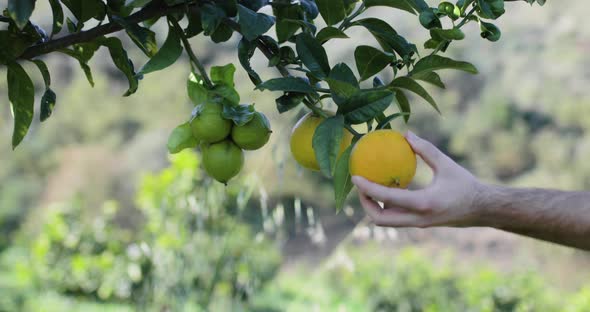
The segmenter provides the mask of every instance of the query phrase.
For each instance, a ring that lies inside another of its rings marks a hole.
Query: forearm
[[[567,192],[538,189],[519,189],[484,185],[475,202],[475,209],[480,212],[480,224],[519,234],[586,250],[590,250],[590,192]]]

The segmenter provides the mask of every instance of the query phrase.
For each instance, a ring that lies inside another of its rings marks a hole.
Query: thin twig
[[[173,26],[176,30],[180,37],[182,41],[186,51],[191,61],[196,67],[204,81],[205,85],[210,88],[212,88],[213,84],[208,75],[203,65],[195,54],[187,38],[182,29],[174,17],[170,16],[169,15],[169,19]]]

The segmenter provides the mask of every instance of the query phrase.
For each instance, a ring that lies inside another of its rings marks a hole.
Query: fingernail
[[[414,141],[418,139],[418,137],[411,131],[407,131],[406,138],[409,140]]]
[[[359,184],[357,183],[361,182],[361,177],[357,176],[352,176],[351,181],[355,184]]]

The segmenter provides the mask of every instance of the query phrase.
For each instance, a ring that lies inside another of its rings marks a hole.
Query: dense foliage
[[[53,52],[62,52],[78,60],[89,82],[93,85],[93,77],[88,62],[100,47],[107,48],[116,67],[122,71],[129,83],[125,96],[135,93],[142,76],[165,68],[176,62],[184,49],[190,57],[192,70],[188,84],[188,93],[196,106],[204,102],[218,102],[224,105],[224,118],[231,119],[237,124],[249,121],[254,113],[252,105],[240,104],[240,96],[228,81],[232,72],[226,70],[208,75],[189,43],[189,38],[202,34],[217,43],[229,40],[235,31],[243,37],[237,48],[239,60],[257,89],[284,92],[277,102],[278,112],[284,112],[303,104],[317,114],[327,118],[314,134],[314,150],[323,175],[334,178],[336,201],[341,203],[351,189],[347,164],[338,164],[338,151],[344,127],[357,136],[361,135],[351,125],[367,124],[368,130],[386,128],[393,119],[403,116],[407,123],[412,112],[407,92],[418,95],[439,111],[437,103],[419,81],[445,88],[436,70],[455,69],[477,74],[476,68],[469,63],[439,56],[453,41],[465,39],[461,28],[470,23],[478,23],[483,38],[494,42],[500,38],[500,29],[488,21],[497,19],[505,13],[504,0],[460,0],[456,3],[442,2],[433,8],[423,0],[356,0],[248,1],[182,1],[178,0],[90,1],[50,1],[54,17],[52,30],[48,33],[30,21],[36,0],[10,0],[1,21],[8,25],[0,33],[0,44],[5,47],[0,54],[0,63],[7,65],[8,96],[11,102],[15,120],[12,144],[15,148],[26,135],[34,115],[34,85],[18,60],[32,60],[44,77],[45,91],[41,99],[40,120],[47,120],[56,102],[56,94],[51,88],[50,72],[39,56]],[[416,22],[429,30],[429,39],[423,43],[424,51],[396,31],[395,27],[378,18],[361,18],[368,8],[376,6],[389,7],[417,15]],[[353,48],[358,77],[346,63],[332,65],[323,46],[327,41],[347,39],[346,31],[353,27],[364,27],[376,40],[381,48],[363,45]],[[131,39],[150,59],[137,72],[118,38],[104,35],[124,29]],[[260,50],[283,77],[263,80],[249,62],[256,50]],[[171,136],[172,152],[195,145],[194,139],[186,133],[186,124],[182,124]],[[167,18],[168,35],[159,49],[153,31],[148,28],[163,15]],[[388,67],[393,72],[393,79],[385,83],[376,75],[371,86],[367,87],[362,83]],[[322,101],[332,100],[338,107],[336,116],[329,116],[322,108]],[[387,116],[383,112],[394,102],[400,111]],[[257,12],[267,6],[272,7],[272,15]],[[53,38],[63,30],[65,24],[69,35]],[[265,35],[275,25],[276,38]],[[544,0],[526,0],[526,2],[544,4]],[[73,15],[64,17],[64,5]],[[94,20],[100,25],[87,28]],[[184,28],[178,23],[186,20]]]

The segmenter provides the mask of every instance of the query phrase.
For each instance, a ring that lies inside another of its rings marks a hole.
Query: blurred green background
[[[297,110],[279,116],[274,107],[275,93],[254,91],[244,71],[237,70],[242,101],[252,102],[271,119],[273,131],[271,143],[261,150],[247,154],[246,170],[226,188],[206,177],[199,168],[199,155],[191,150],[169,157],[165,145],[170,131],[189,117],[191,108],[184,85],[190,69],[186,58],[164,71],[144,77],[137,94],[123,99],[126,81],[110,62],[104,49],[92,61],[97,86],[91,89],[75,62],[60,54],[46,57],[59,99],[53,116],[41,126],[37,121],[17,151],[10,151],[11,118],[8,104],[0,108],[0,261],[0,311],[590,311],[590,256],[586,253],[488,229],[385,229],[373,227],[366,220],[354,193],[343,212],[335,215],[330,181],[297,167],[288,150],[289,130],[303,112]],[[587,1],[571,0],[566,4],[550,0],[544,8],[508,2],[508,13],[499,20],[504,39],[494,45],[481,39],[475,26],[467,27],[467,39],[454,45],[448,55],[472,62],[482,71],[479,75],[444,74],[447,91],[432,90],[443,112],[441,117],[419,99],[412,99],[413,114],[408,125],[395,124],[401,132],[409,128],[428,139],[487,182],[519,186],[560,188],[565,190],[590,189],[590,44],[590,20],[586,17]],[[203,38],[194,38],[193,46],[207,67],[236,62],[237,36],[228,42],[218,46]],[[411,15],[385,9],[369,11],[391,22],[397,30],[418,44],[429,35]],[[326,44],[332,62],[353,62],[351,46],[343,39]],[[33,20],[44,26],[51,25],[48,3],[39,2]],[[254,65],[267,79],[276,75],[262,55],[256,55]],[[122,36],[137,66],[146,61],[141,52]],[[421,163],[415,187],[428,183],[431,173]],[[374,44],[358,29],[349,33],[354,43]],[[0,73],[0,98],[7,102],[5,72]],[[38,73],[30,64],[24,64],[30,73]]]

